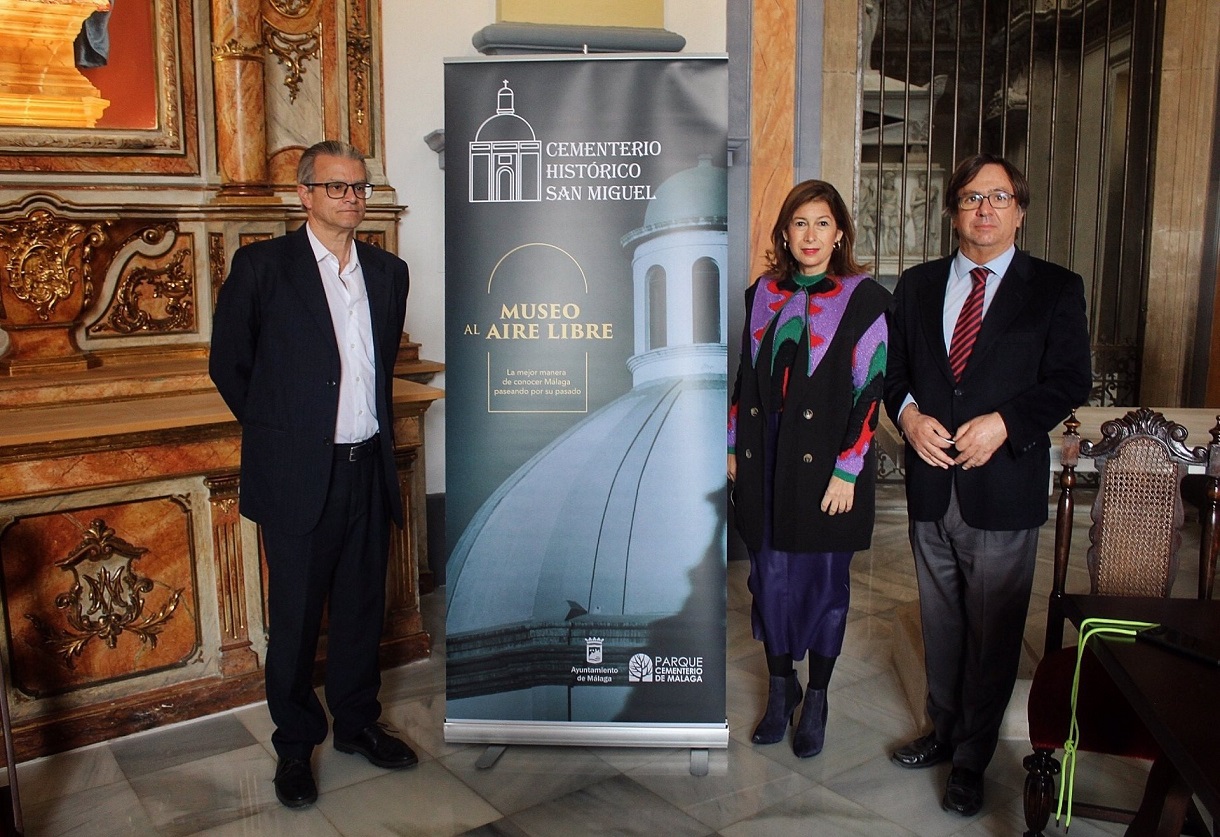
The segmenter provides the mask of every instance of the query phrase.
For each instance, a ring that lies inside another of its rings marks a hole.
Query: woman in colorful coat
[[[804,706],[793,740],[794,754],[805,759],[821,752],[825,735],[828,683],[843,642],[850,595],[849,567],[854,552],[870,547],[874,518],[875,455],[872,442],[879,414],[886,360],[888,292],[865,274],[853,255],[854,228],[845,204],[832,184],[812,179],[796,185],[786,197],[772,231],[767,270],[746,292],[746,324],[728,424],[728,474],[733,486],[736,525],[749,551],[753,635],[764,644],[769,675],[768,705],[752,737],[757,745],[781,741],[804,695]],[[809,653],[808,690],[803,692],[792,665]]]

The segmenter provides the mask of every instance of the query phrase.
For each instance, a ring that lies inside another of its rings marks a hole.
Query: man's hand
[[[735,482],[736,478],[737,468],[736,455],[731,453],[727,455],[727,476],[729,481]]]
[[[849,512],[853,508],[855,484],[835,476],[831,476],[828,486],[820,504],[821,511],[830,515]]]
[[[899,425],[905,438],[921,459],[931,466],[947,469],[956,464],[954,459],[947,454],[947,449],[953,445],[954,441],[951,435],[936,418],[921,413],[917,405],[912,403],[903,410],[899,417]]]
[[[955,461],[963,470],[984,465],[1007,439],[1007,429],[1002,417],[997,411],[970,419],[959,427],[953,441],[958,451]]]

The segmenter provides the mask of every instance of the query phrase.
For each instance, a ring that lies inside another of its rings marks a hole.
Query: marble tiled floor
[[[987,775],[986,805],[970,820],[941,811],[939,801],[948,767],[906,772],[888,762],[888,750],[922,731],[899,682],[891,645],[898,613],[916,597],[901,494],[883,486],[874,548],[856,556],[853,568],[853,604],[845,648],[832,681],[827,745],[821,756],[796,760],[787,744],[753,747],[748,739],[764,701],[766,671],[758,645],[749,634],[745,562],[729,562],[728,669],[729,749],[712,753],[709,776],[691,777],[687,750],[514,746],[489,770],[474,765],[484,747],[444,743],[444,666],[443,591],[426,596],[424,609],[437,651],[431,659],[387,672],[382,695],[385,719],[415,743],[422,763],[409,771],[385,772],[324,745],[315,751],[314,765],[321,792],[317,805],[294,812],[281,807],[274,797],[270,722],[263,704],[19,765],[19,780],[27,834],[42,837],[61,835],[488,835],[761,835],[1016,835],[1024,830],[1020,793],[1027,742],[1004,739]],[[1083,755],[1077,779],[1077,796],[1136,804],[1145,775],[1143,766]],[[1026,641],[1040,649],[1052,532],[1047,528]],[[1074,819],[1072,837],[1121,833],[1121,827]]]

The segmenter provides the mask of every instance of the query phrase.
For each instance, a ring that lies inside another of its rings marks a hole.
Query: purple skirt
[[[854,552],[790,552],[774,549],[771,538],[772,494],[778,414],[769,418],[769,429],[763,485],[763,545],[760,551],[749,550],[750,566],[748,585],[753,597],[752,624],[754,638],[764,643],[768,655],[790,655],[796,660],[803,659],[807,650],[824,657],[838,657],[842,648],[850,599],[850,563]],[[819,495],[812,502],[822,501]]]

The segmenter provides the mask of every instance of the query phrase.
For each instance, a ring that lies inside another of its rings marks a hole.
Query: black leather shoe
[[[940,741],[936,738],[935,731],[915,740],[908,744],[894,751],[891,756],[891,761],[904,768],[913,769],[926,768],[949,760],[952,756],[952,748],[946,743]]]
[[[380,724],[371,724],[349,739],[334,738],[334,748],[341,753],[357,753],[364,756],[373,765],[388,769],[400,769],[410,767],[418,763],[418,756],[406,743],[384,731]]]
[[[966,768],[954,767],[950,773],[942,803],[942,808],[947,811],[951,811],[966,817],[972,816],[979,812],[983,803],[984,783],[982,774]]]
[[[291,808],[303,807],[314,803],[317,799],[317,790],[308,759],[288,757],[279,759],[274,779],[274,785],[277,798],[284,806]]]

